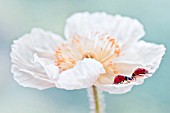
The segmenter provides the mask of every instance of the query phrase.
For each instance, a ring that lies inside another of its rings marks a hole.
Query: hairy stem
[[[95,110],[96,112],[94,113],[100,113],[100,108],[99,101],[98,92],[96,86],[92,86],[94,99],[95,105]]]
[[[102,93],[102,91],[98,90],[96,86],[92,86],[91,88],[88,88],[88,93],[90,105],[91,112],[89,113],[104,113],[104,107],[105,109],[104,103],[104,99]]]

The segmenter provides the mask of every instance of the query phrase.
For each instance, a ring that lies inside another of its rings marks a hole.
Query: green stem
[[[93,93],[95,105],[95,113],[100,113],[100,108],[99,97],[98,92],[96,86],[92,86]]]

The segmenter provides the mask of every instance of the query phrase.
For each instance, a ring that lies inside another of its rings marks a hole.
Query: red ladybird
[[[145,74],[149,73],[147,72],[149,71],[143,68],[139,68],[135,70],[133,74],[136,75]]]
[[[136,69],[132,75],[132,78],[135,78],[140,76],[144,76],[144,75],[149,73],[147,69],[141,68],[137,68],[139,69]]]
[[[125,82],[123,81],[127,81],[127,83],[128,83],[136,79],[137,78],[143,77],[145,74],[149,74],[147,69],[141,68],[137,68],[139,69],[136,69],[132,75],[132,77],[129,77],[121,75],[117,75],[114,80],[114,84],[119,84]]]
[[[119,75],[117,75],[114,80],[114,84],[118,84],[124,81],[125,80],[125,76]]]
[[[132,80],[132,78],[125,76],[121,75],[117,75],[114,80],[114,84],[124,83],[122,82],[126,81]]]

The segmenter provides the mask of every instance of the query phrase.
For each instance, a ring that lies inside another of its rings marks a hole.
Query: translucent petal
[[[142,37],[145,33],[143,27],[143,26],[140,22],[135,19],[118,15],[113,16],[105,13],[104,12],[100,12],[92,13],[85,12],[83,13],[77,13],[73,15],[67,20],[65,28],[65,34],[66,38],[70,38],[72,35],[77,34],[84,36],[86,36],[86,34],[97,32],[105,34],[106,33],[113,37],[119,42],[126,45],[123,46],[126,47],[133,44],[136,41]]]
[[[84,59],[83,60],[78,62],[74,67],[63,72],[56,78],[59,78],[55,81],[56,87],[61,88],[63,88],[69,90],[85,88],[92,86],[97,79],[100,75],[100,74],[105,73],[105,71],[102,65],[102,64],[97,61],[93,59],[88,58],[87,60],[86,58]]]
[[[39,89],[43,89],[55,86],[53,82],[50,80],[42,66],[40,64],[32,62],[33,58],[33,54],[36,53],[42,58],[48,59],[52,64],[55,58],[55,49],[58,44],[64,41],[63,40],[60,36],[59,36],[50,32],[39,29],[35,28],[37,29],[33,29],[30,34],[27,34],[23,36],[19,39],[14,41],[13,45],[11,47],[12,50],[10,55],[11,55],[12,66],[12,70],[11,70],[14,75],[14,79],[21,85],[27,87],[31,87]]]

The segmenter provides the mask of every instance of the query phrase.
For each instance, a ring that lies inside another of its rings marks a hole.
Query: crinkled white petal
[[[117,59],[114,60],[118,62],[120,61],[123,62],[128,62],[132,64],[134,63],[139,64],[141,64],[142,65],[137,68],[144,68],[148,70],[149,72],[149,74],[147,74],[142,78],[140,78],[136,79],[135,85],[139,85],[143,83],[145,78],[151,77],[158,68],[161,62],[161,60],[163,56],[165,53],[166,47],[165,49],[164,45],[159,45],[151,43],[149,43],[144,41],[140,41],[136,43],[134,43],[136,44],[127,50],[125,52],[123,56]]]
[[[66,38],[70,38],[72,35],[77,34],[84,36],[86,36],[86,34],[97,32],[102,33],[106,33],[115,38],[119,42],[123,44],[125,48],[130,45],[132,45],[132,44],[143,36],[145,35],[144,29],[142,24],[138,21],[135,19],[131,19],[133,18],[117,15],[113,16],[105,13],[104,12],[100,12],[92,13],[85,12],[83,13],[77,13],[73,15],[67,20],[65,28],[65,34]]]
[[[102,64],[97,61],[93,59],[86,59],[86,58],[81,61],[78,61],[76,65],[72,68],[65,71],[58,75],[60,76],[56,77],[58,78],[55,82],[57,88],[60,88],[69,90],[85,88],[92,86],[97,79],[100,75],[101,74],[105,73],[105,71],[102,65]]]
[[[140,41],[127,50],[125,52],[123,56],[118,59],[113,60],[116,62],[117,62],[117,70],[123,74],[124,75],[128,76],[128,74],[128,72],[131,76],[135,68],[144,68],[148,70],[150,74],[146,74],[146,76],[139,78],[132,82],[127,84],[99,84],[97,81],[96,83],[98,84],[95,84],[98,88],[109,93],[114,94],[121,94],[130,91],[133,86],[134,85],[138,85],[143,84],[144,80],[145,79],[152,76],[159,66],[163,55],[165,54],[165,48],[163,45],[159,45],[151,43],[149,43],[142,41]],[[125,74],[126,72],[127,74]]]
[[[151,43],[149,43],[144,41],[140,41],[136,43],[135,44],[135,45],[130,48],[129,49],[125,51],[124,55],[120,57],[117,59],[114,60],[118,61],[122,61],[123,63],[123,61],[127,62],[136,63],[146,66],[146,67],[152,69],[150,70],[153,74],[156,71],[160,64],[162,58],[165,53],[166,47],[165,49],[164,45],[159,45]]]
[[[39,58],[39,57],[35,52],[34,57],[34,58],[32,62],[37,63],[39,63],[44,69],[48,77],[52,80],[53,80],[57,79],[59,72],[59,68],[57,66],[56,67],[54,63],[51,63],[51,61],[47,59],[43,58]]]
[[[132,90],[130,89],[133,87],[134,83],[131,83],[127,84],[117,84],[119,85],[112,84],[100,85],[102,84],[98,85],[100,84],[96,85],[99,89],[109,93],[112,94],[121,94],[126,93]]]
[[[55,57],[55,49],[58,44],[64,41],[63,40],[60,36],[59,36],[50,32],[42,30],[43,29],[33,29],[30,34],[27,34],[15,41],[11,48],[12,50],[11,54],[12,66],[12,70],[11,70],[14,75],[14,79],[21,85],[27,87],[31,87],[39,89],[43,89],[55,86],[53,82],[49,78],[43,67],[38,63],[36,63],[32,62],[34,53],[37,53],[39,57],[47,59],[52,63],[54,61]]]
[[[40,89],[40,90],[48,88],[53,87],[55,86],[53,82],[52,81],[47,79],[43,77],[40,76],[44,76],[44,73],[36,72],[31,71],[27,69],[23,69],[16,65],[12,65],[12,73],[14,74],[14,78],[18,83],[24,87],[30,87]]]
[[[137,63],[129,62],[125,61],[127,62],[117,62],[115,68],[115,70],[117,70],[119,74],[119,75],[123,75],[129,77],[131,77],[133,73],[137,68],[141,68],[146,67],[142,65]]]

